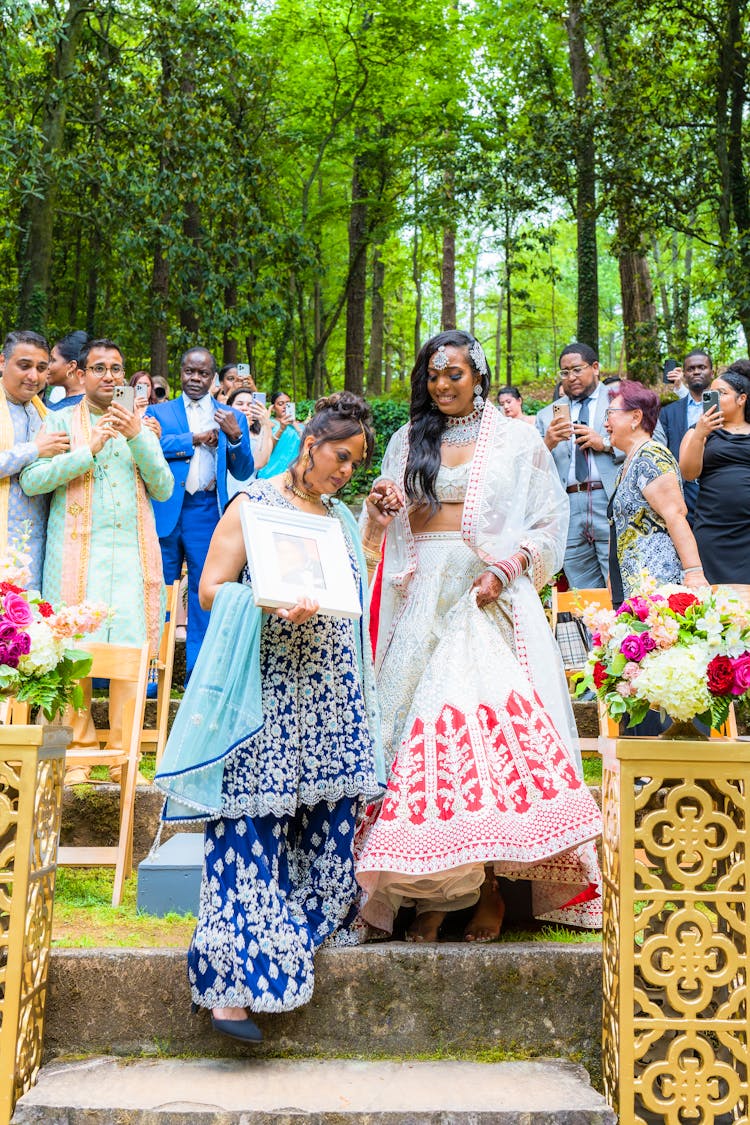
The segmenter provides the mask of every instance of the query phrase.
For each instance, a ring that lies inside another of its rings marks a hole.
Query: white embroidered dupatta
[[[562,566],[569,522],[569,505],[551,456],[535,428],[504,417],[489,403],[485,403],[463,510],[462,539],[487,564],[497,563],[524,548],[533,559],[530,573],[516,580],[501,597],[508,600],[513,615],[516,655],[581,771],[577,733],[561,657],[536,591],[546,584]],[[406,510],[401,510],[388,528],[384,557],[376,665],[378,672],[408,595],[410,581],[416,567],[416,550]],[[393,480],[402,490],[408,452],[410,425],[400,428],[391,438],[382,464],[382,477]]]

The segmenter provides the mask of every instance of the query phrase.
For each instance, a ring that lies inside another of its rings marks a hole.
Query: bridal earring
[[[475,410],[482,411],[484,407],[485,403],[482,392],[482,386],[480,382],[475,385],[474,392],[473,405]]]

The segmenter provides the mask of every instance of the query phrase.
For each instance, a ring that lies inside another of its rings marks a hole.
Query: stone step
[[[582,1063],[597,1082],[601,1069],[601,947],[599,943],[507,942],[483,946],[452,942],[420,947],[402,942],[320,950],[315,959],[316,981],[312,1002],[291,1012],[256,1017],[266,1039],[252,1050],[255,1057],[469,1058],[476,1056],[498,1060],[555,1056]],[[206,1012],[190,1015],[185,953],[179,950],[95,949],[57,949],[51,953],[45,1032],[46,1061],[68,1055],[244,1057],[244,1046],[214,1032]]]
[[[41,1069],[38,1084],[19,1101],[12,1121],[16,1125],[160,1125],[294,1125],[302,1119],[311,1125],[554,1125],[617,1125],[614,1113],[591,1086],[584,1068],[559,1059],[491,1064],[464,1062],[404,1062],[337,1060],[150,1060],[128,1061],[104,1057],[51,1065]]]

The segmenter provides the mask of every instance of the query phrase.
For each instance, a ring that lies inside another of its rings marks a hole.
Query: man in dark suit
[[[188,613],[186,655],[186,680],[191,674],[208,624],[209,614],[201,609],[198,598],[198,585],[212,535],[227,502],[227,471],[242,482],[251,476],[254,468],[247,422],[243,414],[230,407],[223,407],[209,394],[216,372],[215,359],[206,348],[196,347],[183,354],[181,361],[182,394],[173,400],[150,407],[147,412],[157,418],[162,428],[161,447],[176,481],[171,499],[161,503],[153,502],[162,555],[165,582],[169,585],[180,577],[183,561],[188,563]]]
[[[688,392],[685,396],[667,404],[662,407],[653,437],[669,448],[678,461],[680,445],[688,429],[695,425],[702,412],[702,393],[710,384],[714,376],[711,357],[705,350],[695,349],[686,356],[681,374]],[[699,486],[697,481],[684,481],[683,486],[684,496],[688,512],[688,522],[692,525]]]

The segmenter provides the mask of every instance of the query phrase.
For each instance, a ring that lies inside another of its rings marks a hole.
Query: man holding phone
[[[213,355],[204,347],[194,347],[183,354],[181,361],[182,394],[170,402],[149,407],[146,415],[153,415],[162,425],[161,446],[174,479],[174,491],[168,501],[154,505],[166,583],[170,584],[180,578],[183,562],[188,564],[188,609],[186,655],[186,683],[192,671],[208,624],[209,614],[201,609],[198,598],[198,585],[212,535],[228,500],[227,474],[242,482],[252,475],[254,467],[247,421],[241,412],[231,407],[224,407],[209,393],[216,374],[216,365]]]
[[[694,349],[685,358],[682,370],[687,392],[683,397],[662,406],[653,438],[668,447],[678,461],[682,440],[689,429],[696,424],[703,410],[702,394],[714,378],[712,359],[708,353],[701,349]],[[699,489],[698,481],[683,481],[684,497],[688,511],[687,518],[692,528]]]
[[[601,588],[606,586],[608,574],[609,525],[607,517],[607,503],[614,489],[621,454],[613,449],[604,425],[609,402],[607,389],[600,384],[598,359],[594,350],[583,343],[574,343],[564,348],[560,356],[559,365],[564,396],[537,413],[536,425],[553,457],[570,505],[570,521],[564,561],[565,573],[571,588]]]
[[[20,484],[27,496],[51,495],[42,591],[47,601],[75,603],[83,599],[109,605],[112,614],[90,639],[108,643],[139,646],[148,641],[153,656],[157,652],[164,618],[165,604],[160,554],[151,500],[165,501],[172,492],[173,479],[155,434],[141,422],[139,411],[131,410],[133,387],[125,400],[116,400],[116,391],[124,385],[125,368],[119,345],[108,339],[95,339],[83,346],[78,361],[85,395],[79,403],[47,415],[45,426],[50,433],[64,432],[66,440],[60,452],[47,452],[23,470]],[[122,733],[122,708],[129,692],[112,682],[110,696],[110,746],[120,748]],[[66,717],[74,729],[73,746],[84,747],[98,745],[88,711]],[[69,784],[87,780],[85,770],[79,769],[66,779]]]

